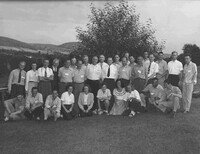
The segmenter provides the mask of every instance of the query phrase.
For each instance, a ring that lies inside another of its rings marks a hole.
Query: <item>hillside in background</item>
[[[74,51],[79,47],[80,43],[78,42],[70,42],[59,45],[49,44],[30,43],[28,43],[20,41],[6,37],[0,36],[0,49],[4,49],[9,51],[10,50],[18,51],[33,52],[40,52],[45,54],[46,53],[52,54],[56,52],[58,52],[64,54],[68,54]]]

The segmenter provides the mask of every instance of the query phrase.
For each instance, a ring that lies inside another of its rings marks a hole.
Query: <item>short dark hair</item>
[[[66,90],[67,92],[70,87],[74,88],[72,84],[70,84],[66,86]]]
[[[89,93],[91,89],[89,85],[88,84],[84,84],[83,89],[82,87],[82,91],[84,91],[84,88],[87,87],[88,87],[89,90],[88,91]]]
[[[158,82],[158,78],[156,77],[155,76],[152,80],[152,81],[157,80]]]
[[[189,53],[185,53],[184,56],[185,57],[189,56],[191,59],[191,54]]]
[[[36,87],[34,87],[33,86],[32,91],[34,90],[38,90],[38,88]]]
[[[170,54],[174,54],[174,53],[178,54],[178,52],[177,51],[174,51]]]
[[[164,53],[162,51],[158,53],[158,55],[162,54],[163,56]]]
[[[117,87],[117,82],[120,81],[121,83],[121,87],[125,88],[124,87],[124,86],[121,79],[117,79],[115,83],[115,87]]]
[[[165,80],[164,79],[164,83],[171,84],[172,83],[170,79],[169,78]]]

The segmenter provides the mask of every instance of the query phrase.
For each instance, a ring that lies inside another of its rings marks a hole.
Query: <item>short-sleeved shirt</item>
[[[77,83],[83,83],[85,80],[86,74],[86,70],[83,68],[79,69],[74,69],[74,82]]]
[[[156,62],[158,65],[158,73],[162,75],[168,70],[168,66],[166,61],[164,60],[160,60],[162,61],[156,61]]]
[[[184,82],[187,83],[194,83],[192,82],[196,83],[197,81],[197,67],[195,63],[191,62],[187,65],[186,63],[184,66],[184,71],[183,69],[184,77]]]
[[[177,60],[173,61],[170,61],[168,64],[168,68],[169,74],[175,75],[179,75],[183,69],[183,66],[181,62]]]
[[[74,103],[74,96],[71,92],[70,96],[68,92],[64,92],[61,97],[61,100],[64,105],[70,105]]]
[[[178,87],[174,86],[173,85],[171,90],[166,88],[162,91],[163,93],[162,97],[164,97],[165,98],[161,98],[165,101],[166,101],[168,95],[169,97],[170,93],[179,94],[177,95],[182,95],[181,91]],[[168,101],[173,101],[173,96],[172,95],[168,98],[170,100]]]
[[[133,98],[135,98],[139,101],[141,101],[140,95],[138,91],[136,90],[132,91],[130,92],[132,93],[128,92],[126,94],[126,99]]]
[[[136,78],[140,78],[145,79],[146,77],[146,66],[145,68],[144,63],[142,66],[137,64],[133,67],[133,73],[132,73],[135,79]]]
[[[103,93],[102,89],[99,89],[97,94],[97,98],[101,99],[102,98],[106,98],[112,95],[111,94],[111,93],[109,89],[106,89],[105,93],[104,91]]]
[[[15,106],[14,110],[15,112],[18,111],[22,111],[24,108],[26,103],[24,98],[23,97],[22,101],[20,101],[16,98],[11,98],[13,99],[6,100],[5,103],[8,102]]]
[[[31,95],[28,96],[26,102],[26,107],[28,108],[32,108],[30,109],[34,108],[37,103],[43,103],[43,97],[41,93],[37,93],[35,97],[34,97]]]
[[[121,66],[122,68],[122,63],[121,62],[117,63],[116,62],[112,63],[117,67],[118,70]]]
[[[147,72],[147,76],[149,77],[154,74],[156,75],[156,73],[158,72],[158,64],[153,61],[153,62],[150,62],[147,68],[147,71],[148,71],[149,68],[149,72]],[[155,77],[154,75],[153,77]],[[150,68],[149,67],[150,67]]]
[[[150,94],[150,102],[153,103],[154,102],[154,98],[157,97],[161,98],[162,96],[163,91],[163,87],[162,86],[158,84],[156,88],[152,86],[154,85],[150,84],[144,89],[142,90],[145,92],[149,92]]]
[[[74,73],[73,69],[71,68],[61,67],[59,70],[58,75],[60,79],[60,82],[69,83],[67,82],[72,82],[73,81]]]
[[[53,75],[53,70],[51,68],[47,67],[47,68],[42,67],[38,69],[38,76],[43,77],[45,77],[45,71],[46,69],[47,77],[49,77]]]
[[[118,77],[119,79],[123,79],[130,80],[132,68],[131,70],[131,67],[127,65],[125,66],[123,66],[119,68]]]

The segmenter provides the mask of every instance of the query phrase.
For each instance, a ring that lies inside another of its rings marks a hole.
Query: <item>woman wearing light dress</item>
[[[113,91],[114,99],[114,103],[112,108],[110,112],[110,115],[122,115],[123,113],[126,109],[126,92],[124,88],[122,88],[122,84],[120,79],[119,78],[116,82],[116,87]]]

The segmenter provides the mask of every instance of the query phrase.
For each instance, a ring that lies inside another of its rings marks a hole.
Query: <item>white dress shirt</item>
[[[68,92],[64,92],[61,97],[61,100],[64,105],[70,105],[74,103],[74,96],[71,92],[70,96]]]
[[[108,66],[108,64],[104,62],[102,63],[99,62],[98,64],[101,68],[102,69]]]
[[[118,75],[118,71],[117,67],[113,64],[111,64],[110,67],[110,75],[108,78],[107,73],[108,73],[109,65],[104,66],[102,69],[102,76],[103,80],[105,78],[113,79],[117,79]]]
[[[150,68],[150,70],[148,74],[146,75],[149,77],[153,75],[154,74],[153,78],[154,77],[156,76],[156,72],[157,74],[159,70],[158,64],[157,63],[153,61],[151,64],[150,62],[147,68],[147,72],[148,70],[149,65],[151,65]]]
[[[47,77],[49,77],[53,75],[53,72],[51,68],[47,67],[47,68],[42,67],[38,69],[38,75],[41,77],[45,77],[45,69],[47,73]]]
[[[37,70],[36,71],[30,70],[26,73],[26,80],[25,89],[28,90],[28,83],[31,82],[39,82],[38,74],[39,76],[39,74]]]
[[[178,75],[180,74],[183,69],[183,66],[181,62],[177,60],[173,61],[170,61],[168,64],[168,68],[169,74]]]
[[[92,64],[88,66],[86,70],[86,75],[87,79],[92,80],[99,80],[100,79],[102,74],[102,70],[100,66],[100,65],[97,64],[95,65]]]

